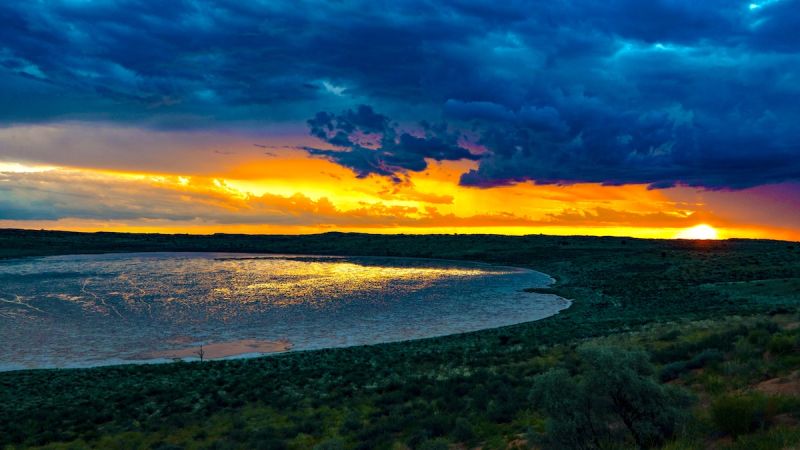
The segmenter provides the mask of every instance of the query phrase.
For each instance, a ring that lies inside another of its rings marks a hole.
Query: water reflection
[[[65,256],[0,262],[0,341],[13,343],[0,348],[0,369],[53,366],[79,366],[118,362],[205,343],[262,341],[253,348],[270,348],[271,343],[281,342],[280,348],[305,349],[374,343],[449,334],[533,320],[550,315],[568,305],[564,300],[551,296],[519,292],[522,288],[546,285],[550,281],[544,274],[520,269],[419,259],[313,257],[162,253]]]

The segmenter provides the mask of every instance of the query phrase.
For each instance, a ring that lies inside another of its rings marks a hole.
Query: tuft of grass
[[[800,429],[787,427],[776,427],[776,428],[750,435],[741,437],[735,442],[720,447],[721,450],[791,450],[799,448],[800,442]],[[677,448],[672,450],[679,450]]]
[[[769,428],[776,415],[786,410],[787,404],[781,397],[766,396],[759,393],[745,393],[741,394],[731,394],[720,397],[713,402],[710,409],[711,420],[719,430],[736,438],[742,435]]]

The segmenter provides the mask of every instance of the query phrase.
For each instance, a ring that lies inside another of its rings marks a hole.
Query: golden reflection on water
[[[35,292],[25,292],[71,304],[89,314],[125,316],[135,315],[168,317],[172,321],[200,322],[214,320],[226,322],[241,316],[269,309],[300,305],[310,308],[321,308],[356,299],[370,298],[372,303],[381,303],[381,294],[407,295],[443,283],[509,273],[506,269],[463,265],[455,266],[444,263],[424,263],[414,260],[353,261],[341,258],[315,258],[311,260],[278,257],[210,258],[142,258],[127,260],[93,261],[84,266],[87,276],[65,281],[63,285],[49,288],[63,292],[36,292],[36,286],[26,286]],[[65,262],[63,269],[74,269]]]
[[[510,273],[498,268],[422,264],[418,261],[403,261],[405,265],[356,262],[338,258],[320,258],[311,261],[288,258],[269,257],[265,258],[248,258],[153,260],[136,266],[129,271],[122,267],[111,270],[113,277],[102,281],[89,278],[82,280],[81,296],[60,298],[72,302],[89,312],[120,314],[105,299],[110,296],[118,299],[126,311],[136,314],[167,316],[173,321],[200,322],[211,320],[228,322],[247,315],[272,309],[300,305],[310,309],[329,308],[357,299],[370,298],[371,303],[382,303],[380,292],[390,292],[394,295],[408,295],[442,283]]]
[[[250,339],[268,342],[288,342],[295,350],[365,344],[433,336],[512,324],[544,317],[566,306],[558,298],[532,300],[539,294],[523,293],[522,288],[545,285],[549,278],[531,271],[454,262],[388,258],[285,257],[223,257],[213,254],[166,254],[139,254],[66,256],[27,260],[17,264],[0,264],[0,278],[6,291],[0,294],[0,340],[30,344],[0,349],[0,370],[19,364],[35,366],[58,366],[75,361],[91,365],[91,361],[133,357],[145,350],[159,351],[173,348],[175,336],[189,339],[181,346],[192,347],[199,343],[228,342]]]
[[[314,303],[325,302],[327,298],[316,294],[335,294],[339,296],[353,295],[388,288],[392,285],[401,286],[407,293],[427,288],[437,282],[447,279],[487,276],[486,270],[453,268],[407,267],[393,267],[364,265],[347,262],[305,263],[295,264],[289,262],[274,268],[268,279],[264,280],[259,272],[244,271],[238,274],[238,279],[227,288],[226,294],[250,300],[258,299],[258,293],[282,298],[272,304],[287,305],[310,301]],[[252,291],[249,295],[241,295],[243,290]],[[252,282],[253,278],[259,281]]]

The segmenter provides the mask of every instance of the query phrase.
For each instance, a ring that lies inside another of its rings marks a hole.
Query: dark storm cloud
[[[338,115],[325,112],[321,112],[308,121],[311,134],[337,148],[336,150],[305,147],[311,155],[324,157],[353,170],[359,178],[373,174],[392,177],[396,181],[401,181],[399,175],[407,171],[418,172],[427,169],[427,159],[432,159],[437,161],[478,160],[481,156],[473,154],[458,143],[460,136],[449,132],[446,126],[437,126],[424,123],[420,126],[425,130],[425,136],[417,136],[397,130],[396,125],[390,123],[389,118],[376,112],[370,106],[362,105],[355,110],[348,110]]]
[[[484,1],[480,0],[377,2],[101,1],[66,0],[59,2],[6,2],[0,5],[0,122],[7,124],[72,119],[134,122],[151,128],[213,127],[220,123],[256,126],[261,121],[304,120],[318,111],[347,111],[351,113],[318,115],[309,122],[313,134],[333,148],[307,150],[353,169],[358,176],[374,174],[397,178],[407,171],[424,170],[427,160],[477,159],[478,167],[462,176],[462,185],[489,186],[525,181],[552,183],[598,182],[610,184],[645,183],[657,188],[680,184],[713,188],[737,188],[800,179],[800,107],[800,0],[649,0]],[[480,160],[452,138],[457,132],[421,128],[404,132],[392,122],[410,123],[442,119],[470,134],[485,150]],[[357,104],[369,104],[388,115],[362,116]]]

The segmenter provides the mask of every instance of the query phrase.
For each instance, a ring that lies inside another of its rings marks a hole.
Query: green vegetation
[[[800,317],[799,313],[800,245],[785,242],[737,240],[714,242],[665,241],[613,238],[526,236],[386,236],[336,233],[310,236],[188,236],[8,231],[0,231],[0,256],[9,257],[117,251],[221,251],[428,257],[471,260],[535,268],[558,279],[551,292],[575,300],[572,308],[542,321],[474,333],[401,343],[296,353],[258,359],[72,370],[43,370],[0,373],[0,447],[17,448],[305,449],[502,448],[541,446],[552,448],[662,448],[783,449],[800,442]],[[591,403],[589,419],[576,417],[575,404]],[[581,439],[567,443],[570,432]]]
[[[540,440],[548,447],[556,449],[563,448],[600,449],[607,447],[611,443],[633,441],[637,447],[648,448],[660,445],[673,436],[686,419],[686,409],[690,404],[689,396],[683,391],[673,386],[658,384],[654,377],[655,369],[649,362],[647,353],[615,350],[608,347],[589,346],[580,348],[577,353],[579,367],[575,376],[564,368],[552,369],[534,379],[532,402],[548,416],[547,432]]]

